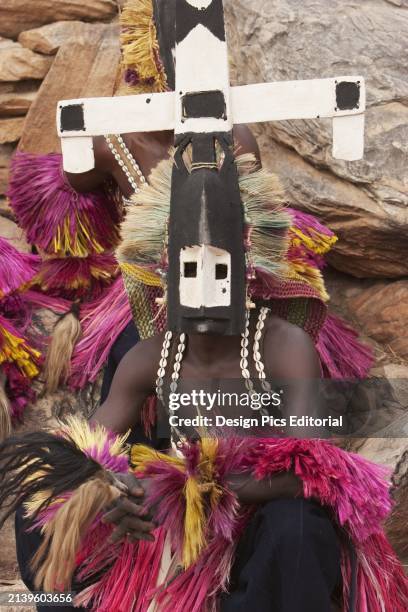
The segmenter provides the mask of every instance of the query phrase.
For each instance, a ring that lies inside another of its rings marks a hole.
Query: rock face
[[[47,73],[52,63],[52,58],[37,54],[29,49],[26,49],[18,43],[7,39],[0,39],[0,81],[19,81],[29,79],[43,79]]]
[[[17,142],[20,139],[23,132],[24,121],[25,121],[24,117],[18,117],[10,119],[0,119],[0,144],[5,144]]]
[[[18,42],[25,47],[33,51],[45,54],[55,54],[63,44],[76,36],[79,30],[84,24],[78,21],[61,21],[30,30],[25,31],[20,34],[18,38]]]
[[[0,36],[15,37],[22,31],[53,22],[63,20],[103,21],[112,18],[117,12],[117,3],[113,0],[52,0],[52,3],[48,0],[8,0],[0,4]]]
[[[0,83],[0,117],[4,117],[25,116],[27,113],[37,93],[39,85],[36,81],[25,81],[19,82]]]
[[[377,341],[388,346],[396,355],[406,360],[408,359],[408,281],[402,280],[389,284],[381,283],[364,291],[357,297],[351,300],[350,304],[356,318],[366,333]]]
[[[408,177],[406,171],[408,147],[408,83],[405,77],[406,71],[408,16],[404,2],[387,3],[381,0],[367,0],[361,3],[351,1],[335,0],[331,2],[272,0],[266,3],[262,0],[227,0],[226,4],[235,64],[235,77],[238,83],[318,78],[361,73],[366,78],[368,99],[365,160],[351,163],[334,160],[331,155],[331,122],[327,120],[278,122],[257,128],[257,134],[262,134],[267,147],[273,140],[289,150],[281,175],[291,201],[305,210],[315,212],[339,234],[340,240],[331,264],[358,277],[401,277],[407,274],[406,258],[408,217]],[[280,162],[269,156],[269,166]]]
[[[264,165],[275,172],[286,189],[288,202],[295,207],[315,215],[326,222],[340,239],[327,259],[336,269],[360,278],[397,277],[408,274],[408,258],[403,255],[408,251],[408,227],[408,206],[394,207],[391,215],[388,207],[373,199],[357,185],[349,181],[342,180],[327,170],[322,170],[309,163],[295,152],[271,139],[269,134],[258,134],[258,141],[261,147]]]
[[[35,101],[32,105],[27,116],[27,124],[29,128],[24,133],[19,145],[20,150],[36,153],[46,153],[60,151],[60,145],[56,130],[55,118],[56,106],[59,100],[81,97],[100,96],[113,96],[120,53],[117,26],[97,24],[77,24],[77,28],[72,31],[72,37],[62,45],[57,54],[51,69],[43,82]]]
[[[8,177],[10,160],[14,149],[12,145],[0,145],[0,197],[6,193],[8,182]],[[0,229],[0,235],[3,235],[2,228]]]

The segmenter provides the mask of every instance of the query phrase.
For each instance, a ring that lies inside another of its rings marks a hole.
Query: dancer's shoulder
[[[264,359],[268,370],[275,375],[291,377],[296,377],[303,376],[309,378],[320,377],[320,367],[318,355],[313,341],[309,334],[300,327],[289,322],[275,315],[270,315],[265,322],[265,330],[263,346],[264,352]]]

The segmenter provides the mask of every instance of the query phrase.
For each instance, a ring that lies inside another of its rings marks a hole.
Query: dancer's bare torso
[[[289,381],[284,404],[286,413],[297,416],[306,415],[310,412],[315,390],[315,382],[320,376],[319,360],[312,341],[303,330],[271,314],[265,324],[262,355],[268,380]],[[108,398],[95,414],[95,419],[110,429],[124,433],[139,422],[141,408],[147,396],[155,393],[157,374],[163,340],[162,334],[139,343],[129,351],[120,364],[112,384]],[[191,394],[199,386],[206,392],[214,392],[215,388],[224,393],[231,392],[233,384],[235,392],[246,392],[242,377],[241,360],[241,337],[227,337],[212,335],[191,335],[188,339],[182,365],[177,393]],[[179,413],[188,416],[195,416],[196,412],[192,404]],[[229,415],[226,406],[214,405],[211,410]],[[308,437],[317,435],[315,431],[298,430],[297,435]],[[256,381],[257,373],[253,364],[249,361],[249,368],[252,379]],[[254,333],[254,323],[251,327],[250,344]]]
[[[298,383],[291,386],[290,396],[286,398],[286,409],[297,415],[307,414],[313,400],[314,382],[320,375],[319,361],[312,341],[304,331],[274,316],[270,316],[266,321],[263,346],[263,359],[268,378],[290,379]],[[98,408],[93,419],[113,431],[125,432],[139,422],[141,409],[147,396],[155,392],[157,372],[163,341],[162,334],[147,340],[142,341],[129,351],[120,364],[114,378],[107,400]],[[179,392],[190,391],[191,381],[216,380],[222,392],[224,380],[241,379],[240,358],[240,338],[203,335],[191,335],[188,340],[179,380]],[[105,515],[105,520],[116,526],[112,539],[117,542],[128,534],[131,539],[153,539],[154,524],[140,514],[142,500],[150,485],[148,479],[139,482],[129,476],[126,481],[131,498],[120,499],[115,508]],[[261,504],[273,499],[294,497],[302,494],[302,487],[297,477],[291,472],[286,472],[258,482],[246,474],[231,474],[228,478],[229,484],[242,504]],[[320,435],[314,431],[296,432],[304,437]],[[195,407],[191,406],[190,415],[196,415]],[[256,373],[251,367],[251,376],[256,377]],[[250,333],[252,341],[254,330],[253,325]]]

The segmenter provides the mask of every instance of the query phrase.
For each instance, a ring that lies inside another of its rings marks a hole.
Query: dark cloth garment
[[[17,559],[22,580],[30,592],[35,592],[34,579],[34,575],[30,567],[31,560],[40,546],[42,541],[42,537],[39,530],[27,531],[28,524],[24,519],[24,511],[21,506],[17,511],[15,517],[15,525],[16,545]],[[72,612],[76,610],[86,610],[83,608],[75,608],[72,606],[37,606],[37,612]],[[74,584],[71,591],[75,592],[77,590]]]
[[[340,546],[336,532],[326,512],[318,503],[301,499],[282,499],[269,502],[257,511],[244,533],[238,545],[236,559],[232,572],[229,593],[221,598],[221,612],[247,612],[251,610],[258,612],[330,612],[334,610],[332,598],[341,581],[340,558]]]
[[[101,393],[101,404],[105,401],[108,395],[115,373],[120,362],[126,354],[129,351],[139,342],[140,338],[137,328],[132,320],[120,334],[113,345],[109,354],[108,361],[105,367]]]
[[[258,612],[332,612],[332,595],[341,580],[340,563],[340,548],[335,530],[325,510],[316,503],[299,499],[285,499],[269,502],[257,511],[240,540],[232,572],[230,593],[221,598],[221,612],[247,612],[251,610]],[[22,578],[28,588],[33,590],[33,579],[28,562],[40,544],[41,536],[38,532],[23,533],[25,525],[20,510],[16,515],[17,553]],[[39,612],[67,612],[76,608],[39,608]]]

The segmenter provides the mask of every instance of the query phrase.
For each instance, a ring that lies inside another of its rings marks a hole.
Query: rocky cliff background
[[[395,438],[354,442],[354,447],[373,459],[393,466],[407,445],[407,436],[408,378],[408,147],[408,0],[229,0],[225,0],[229,33],[233,83],[244,84],[264,81],[316,78],[354,74],[363,74],[367,80],[368,102],[365,158],[361,162],[347,163],[331,158],[331,126],[328,120],[283,122],[253,127],[261,146],[264,164],[278,174],[293,206],[318,216],[340,237],[330,256],[326,277],[334,309],[354,324],[374,349],[377,361],[372,375],[388,377],[395,392],[395,424],[392,433]],[[112,0],[3,0],[0,5],[0,233],[21,249],[30,249],[15,223],[6,198],[10,160],[16,148],[36,153],[60,151],[55,126],[55,111],[58,100],[66,98],[113,95],[118,83],[119,48],[117,19],[119,3]],[[79,401],[84,408],[97,402],[97,388],[77,399],[62,392],[52,398],[43,398],[27,412],[26,429],[47,422]],[[12,536],[10,528],[2,545],[0,564],[0,587],[15,583],[17,575]],[[53,321],[46,317],[42,324],[51,328]]]

